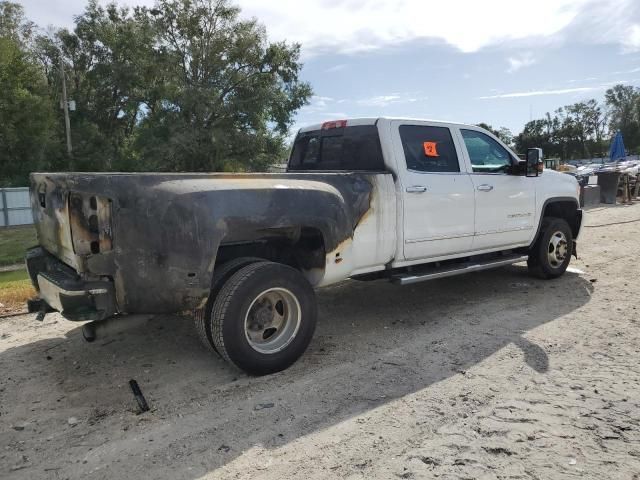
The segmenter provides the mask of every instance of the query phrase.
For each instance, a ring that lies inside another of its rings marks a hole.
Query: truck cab
[[[390,185],[382,184],[374,201],[377,212],[359,225],[354,235],[351,250],[367,249],[375,252],[376,265],[368,265],[366,260],[342,254],[343,258],[355,258],[349,276],[380,270],[393,269],[502,251],[526,249],[533,244],[546,210],[565,219],[571,226],[574,242],[579,233],[581,222],[578,184],[572,177],[552,171],[538,172],[539,156],[528,168],[514,151],[491,133],[477,126],[438,121],[388,118],[363,118],[351,120],[337,120],[311,126],[301,129],[295,140],[288,166],[290,172],[366,171],[391,173],[394,182],[392,195],[388,189]],[[324,283],[331,283],[333,275],[328,271]]]

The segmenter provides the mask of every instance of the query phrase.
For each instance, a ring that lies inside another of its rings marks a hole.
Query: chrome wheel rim
[[[301,321],[301,307],[295,295],[289,290],[282,288],[271,288],[260,293],[252,302],[245,316],[244,324],[245,336],[250,346],[258,352],[266,354],[273,354],[281,351],[291,343],[297,334]]]
[[[568,244],[566,236],[563,232],[557,230],[550,238],[548,249],[548,262],[552,268],[557,268],[561,266],[567,257],[568,251]]]

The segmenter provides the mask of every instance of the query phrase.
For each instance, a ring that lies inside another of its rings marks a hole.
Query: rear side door
[[[535,184],[526,176],[510,174],[510,167],[518,161],[511,152],[495,139],[482,131],[471,128],[459,128],[460,138],[464,147],[464,154],[470,165],[475,198],[475,234],[473,242],[473,250],[480,250],[524,245],[528,243],[534,227],[535,207]]]
[[[474,230],[474,192],[471,180],[464,167],[463,159],[454,139],[454,133],[447,124],[420,122],[395,121],[391,123],[394,154],[398,167],[400,193],[402,197],[403,231],[404,240],[403,249],[405,260],[436,257],[466,252],[471,249]]]

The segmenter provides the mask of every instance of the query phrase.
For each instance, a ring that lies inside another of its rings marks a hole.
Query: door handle
[[[477,186],[477,190],[480,191],[488,192],[492,190],[493,190],[494,187],[491,185],[486,184],[482,184],[482,185]]]
[[[406,192],[411,193],[423,193],[427,191],[427,187],[419,185],[413,185],[415,186],[410,186],[406,188]]]

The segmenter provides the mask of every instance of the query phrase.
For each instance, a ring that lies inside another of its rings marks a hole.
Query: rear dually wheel
[[[309,344],[315,329],[317,314],[315,294],[310,284],[299,271],[286,265],[270,262],[259,262],[243,267],[229,278],[214,301],[210,321],[210,326],[213,342],[218,352],[228,361],[250,374],[261,375],[277,372],[287,368],[303,354]]]
[[[211,335],[210,322],[211,313],[214,301],[225,283],[235,272],[246,266],[251,264],[266,261],[256,257],[240,257],[228,261],[220,265],[217,265],[214,272],[211,291],[204,308],[198,309],[193,312],[194,322],[199,338],[204,346],[213,351],[217,352]]]

